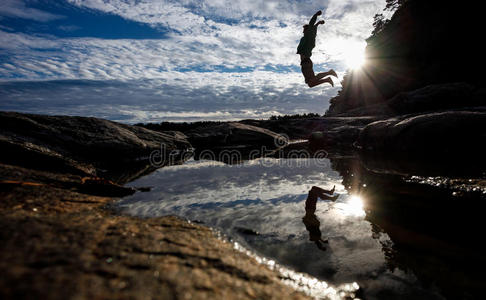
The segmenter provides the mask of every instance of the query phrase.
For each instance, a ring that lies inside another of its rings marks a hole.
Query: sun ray
[[[355,70],[359,69],[363,66],[365,62],[365,58],[364,51],[360,49],[351,49],[345,52],[345,60],[347,67],[353,70]]]

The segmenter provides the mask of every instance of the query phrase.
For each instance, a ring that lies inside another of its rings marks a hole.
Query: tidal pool
[[[365,299],[442,299],[440,289],[433,283],[423,283],[410,268],[393,265],[394,242],[387,233],[369,220],[374,205],[370,203],[368,187],[364,180],[353,181],[353,188],[348,184],[358,173],[354,174],[353,168],[348,168],[345,177],[333,168],[329,159],[282,159],[262,158],[235,165],[228,165],[217,161],[191,160],[182,165],[165,167],[127,185],[137,187],[153,187],[149,192],[139,192],[118,202],[117,209],[122,213],[143,217],[174,215],[217,229],[228,238],[261,257],[274,261],[280,266],[309,275],[325,282],[332,286],[357,285],[361,288],[356,296]],[[335,186],[335,194],[340,195],[335,202],[319,199],[315,213],[306,214],[305,205],[309,192],[314,185],[328,190]]]

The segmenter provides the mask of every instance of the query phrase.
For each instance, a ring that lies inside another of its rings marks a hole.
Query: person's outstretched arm
[[[309,26],[314,26],[318,16],[322,14],[322,11],[320,10],[316,12],[311,19],[309,23]]]

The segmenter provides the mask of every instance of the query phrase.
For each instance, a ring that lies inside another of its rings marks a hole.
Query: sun
[[[364,49],[358,47],[354,48],[347,49],[344,55],[346,64],[349,69],[356,70],[360,69],[365,63],[365,56]]]
[[[365,56],[366,42],[363,40],[354,38],[350,38],[338,37],[339,38],[330,39],[325,45],[325,53],[332,57],[336,57],[342,64],[346,68],[350,70],[357,70],[363,67],[366,63]]]
[[[339,203],[335,206],[340,210],[342,215],[349,216],[354,216],[358,217],[363,216],[365,215],[363,198],[357,195],[349,195],[345,202]]]

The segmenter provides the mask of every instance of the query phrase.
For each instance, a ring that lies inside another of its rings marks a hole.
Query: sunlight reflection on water
[[[342,203],[337,203],[336,206],[341,212],[343,215],[348,216],[365,216],[365,212],[363,208],[363,200],[361,196],[353,195],[351,195],[347,200],[346,202]]]
[[[117,205],[120,211],[132,215],[150,217],[174,215],[196,221],[220,231],[235,243],[235,248],[248,253],[259,261],[282,272],[283,281],[316,297],[336,299],[350,297],[363,284],[379,289],[396,288],[414,281],[408,274],[399,274],[394,270],[388,270],[382,247],[383,243],[392,244],[388,236],[382,232],[373,232],[370,223],[365,220],[364,199],[358,195],[349,195],[342,183],[342,177],[327,164],[318,164],[311,159],[264,159],[252,160],[239,165],[230,165],[209,161],[190,161],[183,165],[163,168],[128,185],[133,186],[153,186],[152,191],[145,193],[138,193],[122,199]],[[334,186],[338,199],[334,201],[318,199],[315,212],[306,212],[305,202],[313,185],[329,190]]]

